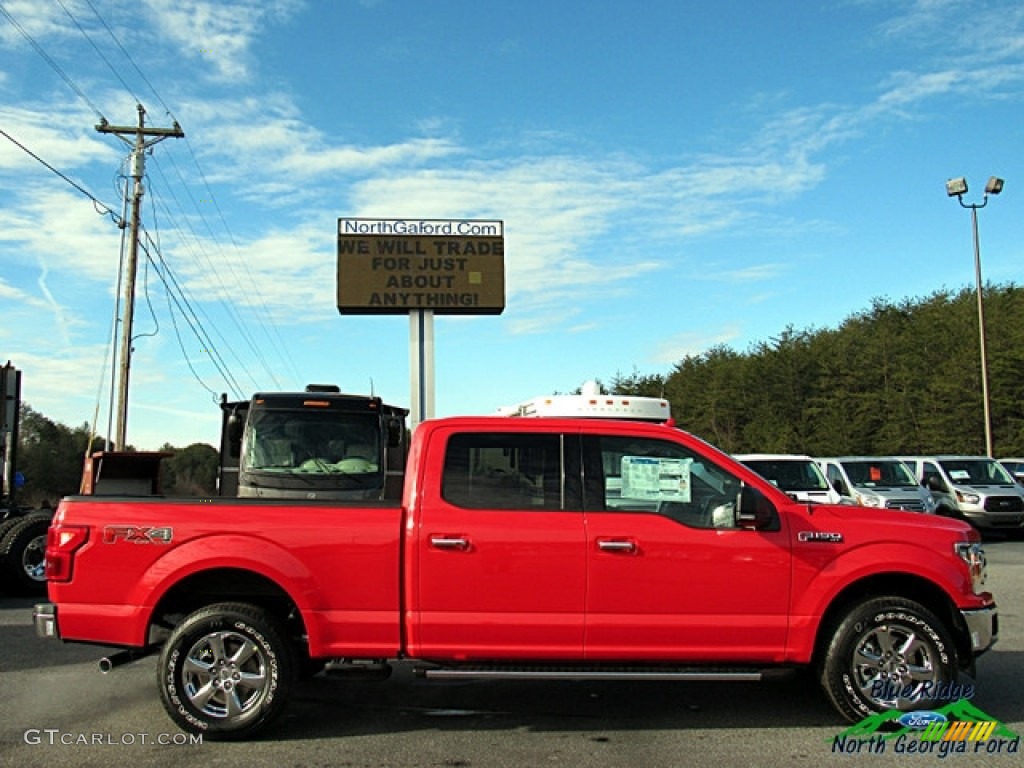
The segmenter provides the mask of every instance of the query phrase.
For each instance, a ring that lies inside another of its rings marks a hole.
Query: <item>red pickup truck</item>
[[[297,677],[323,669],[387,671],[394,660],[410,661],[427,677],[753,680],[775,670],[811,667],[837,711],[854,721],[887,709],[929,708],[961,686],[959,672],[974,673],[974,659],[997,639],[997,611],[985,585],[985,560],[978,533],[965,523],[923,514],[801,503],[710,445],[669,425],[604,420],[463,417],[423,422],[411,441],[402,502],[133,499],[71,496],[61,503],[48,537],[49,601],[34,610],[38,635],[124,648],[100,666],[158,651],[158,688],[168,714],[183,729],[225,739],[253,735],[283,710]]]

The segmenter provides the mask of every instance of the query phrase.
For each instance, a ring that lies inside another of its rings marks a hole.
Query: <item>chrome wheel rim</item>
[[[188,651],[182,669],[183,690],[193,706],[209,718],[231,719],[243,716],[259,706],[271,683],[270,669],[264,652],[246,636],[233,631],[220,631],[205,635],[196,641]]]
[[[887,623],[874,628],[862,636],[855,647],[852,663],[854,681],[862,695],[881,709],[908,709],[920,704],[941,680],[941,674],[935,663],[933,645],[924,638],[918,629],[897,623]]]

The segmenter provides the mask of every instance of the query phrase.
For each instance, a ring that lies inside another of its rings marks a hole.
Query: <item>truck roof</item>
[[[558,394],[533,397],[516,405],[499,408],[498,414],[505,417],[584,418],[610,418],[637,421],[663,422],[672,417],[669,402],[662,398],[616,394],[602,394],[596,382],[592,381],[584,383],[580,394]]]

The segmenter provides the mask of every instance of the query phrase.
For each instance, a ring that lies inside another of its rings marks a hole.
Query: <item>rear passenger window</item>
[[[578,468],[575,483],[563,481],[562,436],[556,434],[486,433],[453,434],[448,443],[441,489],[442,497],[451,504],[470,509],[502,509],[547,510],[579,509]]]

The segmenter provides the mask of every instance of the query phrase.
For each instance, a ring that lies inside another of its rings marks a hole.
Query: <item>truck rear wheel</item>
[[[941,704],[938,698],[943,684],[954,683],[957,678],[956,648],[948,629],[931,611],[914,601],[898,597],[881,597],[855,605],[836,626],[826,649],[820,670],[820,681],[826,694],[837,711],[853,723],[878,713],[894,710],[930,709]]]
[[[51,520],[50,515],[34,513],[13,521],[0,538],[0,559],[4,573],[4,584],[10,587],[13,592],[23,595],[45,595],[47,590],[45,564],[46,539]]]
[[[158,685],[164,706],[171,717],[182,729],[213,739],[238,739],[250,736],[276,718],[285,708],[296,675],[293,650],[280,623],[260,607],[242,603],[222,603],[208,606],[188,616],[171,634],[162,649],[158,668]]]

